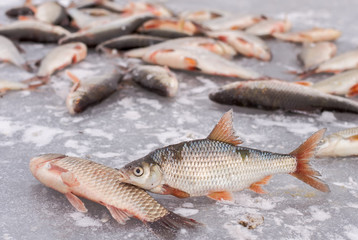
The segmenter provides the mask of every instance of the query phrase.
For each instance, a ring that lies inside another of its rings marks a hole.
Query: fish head
[[[148,157],[144,157],[144,158],[134,161],[126,165],[119,170],[121,176],[120,181],[138,186],[139,187],[147,190],[154,191],[154,189],[158,189],[162,182],[163,174],[159,165],[153,161],[146,161]]]

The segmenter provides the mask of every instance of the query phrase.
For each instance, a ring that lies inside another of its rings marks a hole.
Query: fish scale
[[[199,196],[207,194],[214,189],[217,191],[223,191],[227,189],[234,191],[238,191],[249,187],[252,183],[260,180],[269,175],[280,173],[290,173],[295,171],[297,166],[296,159],[292,156],[267,152],[235,146],[221,142],[204,139],[185,143],[184,145],[180,144],[166,148],[157,150],[151,154],[152,159],[161,166],[164,172],[166,173],[165,178],[166,183],[172,187],[179,188],[193,196]],[[179,161],[172,157],[178,155],[179,152],[182,158]]]

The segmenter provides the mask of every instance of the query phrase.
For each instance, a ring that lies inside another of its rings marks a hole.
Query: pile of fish
[[[0,91],[32,89],[47,83],[55,72],[73,65],[81,61],[86,61],[87,51],[95,50],[115,59],[120,59],[128,63],[126,67],[118,67],[115,61],[109,73],[104,68],[99,75],[82,79],[77,78],[66,101],[69,113],[74,114],[84,111],[88,106],[99,102],[117,90],[117,86],[123,80],[131,80],[141,86],[162,96],[175,97],[180,83],[169,68],[200,72],[206,74],[237,78],[240,82],[230,84],[216,90],[210,95],[210,99],[219,103],[291,111],[334,110],[358,113],[358,106],[356,101],[339,97],[332,97],[331,94],[350,97],[358,95],[358,50],[344,53],[334,57],[338,47],[332,42],[341,36],[340,30],[325,28],[315,28],[298,32],[290,32],[292,25],[288,19],[277,19],[261,15],[243,14],[232,14],[215,10],[189,11],[174,13],[162,4],[145,2],[133,2],[123,5],[107,0],[82,0],[65,7],[55,2],[47,2],[36,5],[27,0],[23,7],[9,9],[6,13],[9,18],[18,19],[6,25],[0,26],[0,61],[11,63],[28,71],[36,71],[35,76],[20,83],[14,83],[4,80]],[[232,60],[237,55],[244,57],[255,58],[260,61],[270,61],[273,54],[265,42],[269,37],[302,44],[302,51],[298,57],[303,64],[303,72],[293,72],[302,77],[320,73],[340,73],[316,84],[306,81],[297,82],[305,87],[300,87],[241,66]],[[26,62],[16,45],[10,40],[60,44],[45,56],[36,67]],[[280,94],[278,101],[270,101],[272,94]],[[304,97],[305,101],[295,104],[278,103],[300,101]],[[141,59],[141,62],[132,63],[131,58]],[[73,73],[70,78],[74,80]]]

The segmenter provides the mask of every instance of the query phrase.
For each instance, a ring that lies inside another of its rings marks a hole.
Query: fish
[[[181,198],[200,196],[206,196],[215,200],[225,200],[232,201],[232,192],[240,191],[248,188],[257,193],[267,193],[261,186],[267,184],[272,175],[286,172],[322,192],[330,192],[329,187],[319,178],[320,174],[310,166],[310,160],[314,156],[315,150],[325,131],[324,128],[316,132],[295,150],[288,154],[268,152],[240,146],[243,142],[235,134],[232,122],[232,109],[224,114],[207,138],[187,141],[157,149],[142,158],[129,163],[118,170],[122,176],[120,180],[158,194],[169,194]]]
[[[319,82],[313,84],[312,87],[317,90],[327,93],[337,95],[350,97],[357,96],[358,94],[358,69],[353,69],[355,70],[352,70],[337,74],[333,76]]]
[[[233,30],[242,30],[251,26],[267,18],[263,16],[259,16],[248,14],[240,14],[242,15],[235,14],[237,15],[222,16],[224,17],[217,18],[203,22],[202,25],[206,28],[212,31]]]
[[[55,43],[61,38],[65,36],[70,35],[69,31],[59,26],[54,26],[50,24],[35,20],[25,20],[23,21],[16,21],[4,26],[0,26],[0,35],[2,35],[15,40],[25,41],[29,41],[45,43]]]
[[[13,43],[12,41],[5,37],[0,35],[0,62],[6,62],[14,64],[14,65],[24,69],[27,71],[31,71],[32,70],[30,66],[26,61],[21,55],[17,47]]]
[[[123,74],[122,72],[111,66],[107,69],[100,75],[89,76],[82,80],[81,80],[76,76],[69,71],[66,71],[66,73],[71,80],[72,80],[74,84],[71,89],[66,99],[66,105],[69,113],[73,115],[82,112],[88,108],[88,107],[97,103],[108,97],[118,89],[118,83],[122,80]]]
[[[46,154],[31,158],[29,166],[31,172],[36,179],[46,186],[64,194],[73,207],[78,211],[84,213],[88,211],[85,205],[79,197],[85,198],[100,204],[106,207],[114,219],[120,224],[125,224],[131,217],[135,217],[144,223],[154,234],[163,239],[174,239],[175,235],[180,228],[193,229],[201,225],[194,220],[186,218],[169,211],[160,204],[145,191],[137,187],[119,181],[120,174],[117,170],[89,160],[80,158],[67,156],[62,154]]]
[[[0,78],[0,97],[8,91],[12,91],[25,90],[30,89],[29,86],[23,83],[19,82],[10,81],[6,80],[1,80]]]
[[[262,77],[260,74],[253,71],[249,69],[242,67],[236,63],[232,62],[227,59],[215,54],[208,50],[195,47],[180,47],[168,48],[170,47],[146,52],[142,59],[146,62],[170,67],[170,68],[187,70],[192,71],[198,71],[207,74],[224,76],[248,79],[254,79]]]
[[[327,157],[341,157],[358,156],[358,126],[353,128],[345,129],[337,132],[325,137],[321,142],[321,144],[317,152],[316,156],[320,158]]]
[[[10,18],[18,18],[20,16],[33,16],[35,14],[33,9],[28,6],[20,6],[22,7],[17,7],[9,9],[4,13]]]
[[[288,32],[291,28],[292,24],[291,23],[288,19],[280,20],[282,19],[265,19],[250,27],[244,31],[250,34],[262,37],[266,36],[270,36],[275,33],[281,33]]]
[[[95,25],[94,27],[77,32],[69,35],[59,40],[59,44],[62,44],[70,42],[77,42],[77,41],[85,43],[89,47],[93,47],[101,43],[110,39],[131,33],[137,29],[142,23],[148,20],[153,18],[153,15],[149,14],[141,14],[139,15],[135,15],[127,17],[120,18],[101,25]]]
[[[111,39],[100,44],[96,47],[96,50],[110,49],[125,50],[136,48],[140,48],[145,47],[159,43],[167,40],[168,39],[154,36],[149,36],[137,34],[128,34],[130,35],[126,35]]]
[[[298,58],[303,64],[305,70],[311,69],[328,60],[335,56],[337,49],[336,45],[334,43],[328,42],[319,42],[314,44],[310,43],[304,43],[302,51],[298,56]]]
[[[67,14],[65,9],[63,6],[56,2],[46,2],[39,4],[36,8],[35,15],[34,15],[37,20],[47,23],[55,25],[65,25],[69,23],[69,19],[67,18]]]
[[[295,42],[299,43],[308,42],[333,41],[337,39],[341,36],[341,32],[335,29],[325,28],[312,28],[314,29],[304,31],[296,32],[292,32],[284,33],[278,32],[271,34],[276,38],[285,41]]]
[[[205,37],[184,37],[186,38],[171,39],[154,45],[149,47],[143,48],[134,49],[126,52],[123,56],[134,58],[142,58],[147,52],[157,50],[164,48],[177,47],[193,47],[202,48],[210,51],[226,58],[231,58],[236,55],[235,49],[229,45],[221,41]]]
[[[285,111],[302,111],[306,112],[327,110],[345,112],[358,113],[358,102],[345,98],[324,93],[313,88],[299,84],[275,79],[262,81],[262,80],[235,82],[225,85],[214,92],[210,93],[209,97],[212,101],[224,104],[235,105],[247,107],[256,107],[271,110],[281,109]]]
[[[295,71],[291,72],[297,74],[302,78],[305,78],[313,74],[324,73],[339,73],[343,71],[354,69],[358,68],[358,50],[352,50],[354,51],[349,51],[338,55],[320,64],[316,67],[300,73],[298,72],[293,72]]]
[[[179,18],[196,22],[200,22],[198,23],[205,21],[222,17],[227,14],[216,10],[199,10],[197,11],[185,11],[181,13],[180,12]]]
[[[144,87],[162,96],[170,97],[174,97],[177,93],[179,84],[177,79],[174,73],[170,71],[167,67],[148,65],[137,65],[131,69],[131,79],[135,82]]]
[[[169,18],[174,16],[174,13],[162,4],[153,2],[140,1],[134,2],[132,1],[123,7],[123,14],[127,14],[150,13],[158,17],[165,18]]]
[[[92,0],[88,1],[82,1],[70,4],[70,8],[84,9],[89,8],[99,8],[104,9],[110,11],[114,13],[123,13],[124,11],[124,6],[118,3],[119,2],[115,2],[108,0]]]
[[[59,46],[53,49],[41,60],[39,69],[35,77],[28,79],[23,82],[32,82],[40,80],[45,85],[49,80],[51,75],[55,72],[64,68],[68,66],[79,62],[85,59],[87,55],[87,49],[86,45],[80,42],[74,42],[76,43],[71,43]]]
[[[210,37],[216,38],[222,41],[227,43],[235,49],[239,53],[247,57],[252,57],[256,58],[260,60],[267,61],[271,60],[271,53],[269,48],[265,42],[257,36],[238,30],[230,30],[228,31],[221,31],[207,32],[206,34]]]

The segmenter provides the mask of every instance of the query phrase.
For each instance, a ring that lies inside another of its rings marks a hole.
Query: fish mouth
[[[127,182],[125,181],[129,180],[129,176],[121,169],[118,169],[118,172],[120,176],[119,175],[119,180],[123,182]]]

